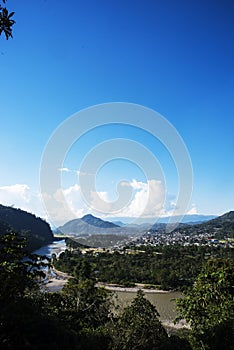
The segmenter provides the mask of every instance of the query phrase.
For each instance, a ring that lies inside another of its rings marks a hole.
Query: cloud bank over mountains
[[[134,179],[130,182],[123,181],[119,186],[123,189],[129,187],[133,193],[126,204],[115,212],[109,212],[112,204],[109,194],[105,191],[95,191],[89,193],[88,200],[83,195],[79,184],[75,184],[66,188],[62,189],[62,194],[60,188],[53,196],[59,202],[65,198],[66,203],[74,217],[79,218],[89,213],[99,217],[131,217],[133,218],[144,217],[146,222],[148,218],[169,216],[173,214],[176,204],[176,197],[173,195],[165,194],[165,190],[163,184],[159,181],[154,179],[143,182]],[[13,206],[27,211],[44,218],[50,222],[54,221],[58,224],[62,224],[71,219],[72,219],[68,212],[54,209],[53,220],[48,216],[42,201],[42,197],[41,193],[33,191],[27,184],[17,184],[9,186],[4,186],[0,187],[0,203],[4,205]],[[193,204],[186,214],[197,214],[197,207]]]

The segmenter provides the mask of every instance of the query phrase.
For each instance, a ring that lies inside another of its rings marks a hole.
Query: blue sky
[[[42,210],[38,202],[40,160],[49,138],[56,128],[70,116],[80,110],[96,104],[111,102],[127,102],[139,104],[155,110],[165,117],[177,130],[185,142],[192,161],[194,174],[194,189],[189,211],[207,214],[220,214],[233,209],[234,181],[233,142],[234,114],[234,5],[232,1],[183,1],[155,0],[139,1],[121,0],[117,1],[37,0],[14,1],[8,0],[8,8],[15,11],[14,39],[6,41],[2,36],[0,40],[0,59],[1,81],[0,88],[1,110],[1,133],[0,144],[1,150],[0,201],[4,204],[10,204],[41,214]],[[77,185],[77,172],[84,156],[97,144],[110,138],[124,137],[139,141],[152,151],[160,162],[166,177],[168,198],[175,198],[178,188],[175,166],[163,146],[149,135],[136,129],[110,126],[90,133],[74,145],[63,164],[69,171],[63,171],[63,186],[66,191]],[[148,182],[143,173],[135,164],[121,160],[116,160],[103,167],[97,177],[97,191],[110,200],[114,199],[113,189],[120,180]],[[86,213],[79,200],[76,204],[77,215]]]

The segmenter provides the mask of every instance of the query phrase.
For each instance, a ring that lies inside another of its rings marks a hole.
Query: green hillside
[[[48,223],[42,219],[32,214],[22,210],[11,207],[0,205],[0,215],[1,227],[9,227],[9,226],[17,232],[22,236],[26,238],[26,249],[30,251],[30,252],[52,242],[53,240],[53,235],[50,227]],[[3,234],[4,230],[0,230],[0,234]]]
[[[216,238],[221,238],[228,237],[233,238],[234,236],[234,211],[229,211],[231,212],[226,213],[223,215],[209,221],[203,224],[203,227],[206,228],[207,232],[212,232],[215,234]]]
[[[180,231],[181,229],[184,233],[191,234],[196,233],[198,234],[207,233],[214,237],[218,239],[229,238],[234,238],[234,211],[230,211],[230,212],[223,214],[223,215],[216,218],[200,224],[192,225],[188,225],[180,226]]]

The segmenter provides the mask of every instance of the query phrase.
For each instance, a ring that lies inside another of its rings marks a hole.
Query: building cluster
[[[195,233],[191,235],[178,231],[174,231],[170,233],[155,231],[147,231],[140,237],[133,239],[131,243],[137,246],[144,245],[150,245],[154,246],[165,245],[181,245],[185,246],[194,245],[202,246],[207,245],[212,245],[223,246],[234,247],[234,243],[233,240],[227,239],[220,240],[213,238],[210,234],[206,232],[202,233]]]

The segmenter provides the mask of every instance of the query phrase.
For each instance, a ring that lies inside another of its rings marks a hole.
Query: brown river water
[[[159,314],[162,321],[168,320],[169,321],[173,321],[176,317],[177,316],[175,307],[176,307],[175,299],[180,297],[183,295],[179,292],[172,291],[174,292],[162,293],[145,293],[145,297],[155,306]],[[136,292],[126,292],[119,291],[115,292],[117,296],[117,302],[121,309],[122,308],[131,304],[131,301],[135,298],[136,294]]]

